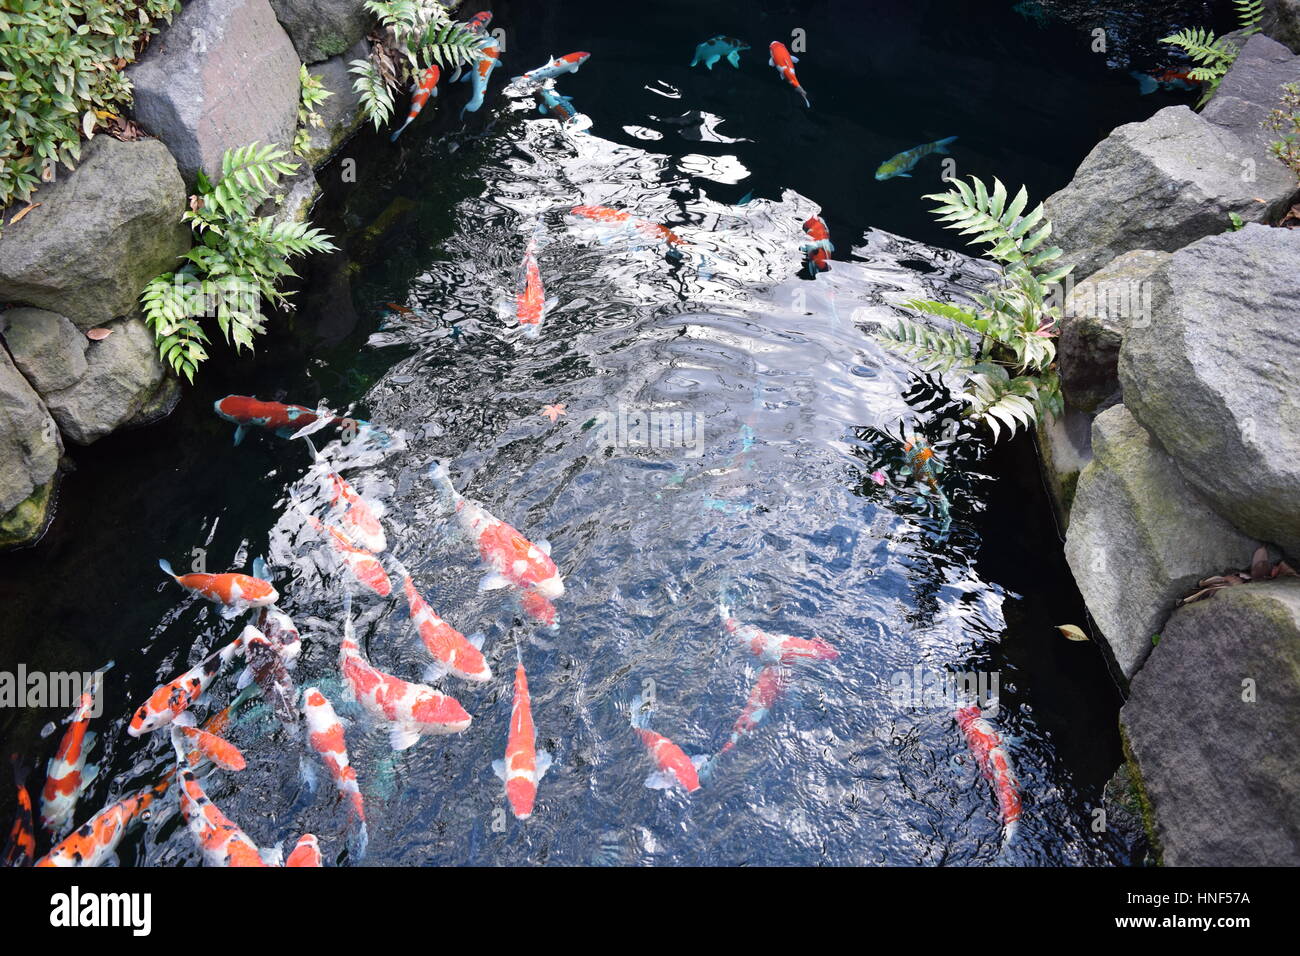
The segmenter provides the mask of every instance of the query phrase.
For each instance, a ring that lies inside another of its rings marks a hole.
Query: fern
[[[435,62],[444,69],[467,66],[477,61],[484,38],[455,23],[431,24],[421,36],[416,45],[420,61],[430,65]]]
[[[1180,48],[1197,66],[1187,75],[1203,84],[1205,88],[1197,105],[1202,108],[1216,92],[1224,77],[1240,53],[1240,47],[1226,38],[1217,38],[1213,32],[1202,28],[1186,28],[1159,41]],[[1240,29],[1246,38],[1258,33],[1265,12],[1263,0],[1234,0]]]
[[[394,107],[393,92],[373,62],[359,59],[350,62],[349,72],[357,76],[353,86],[354,92],[359,94],[364,115],[373,122],[377,131],[391,117]]]
[[[961,331],[936,332],[905,319],[895,329],[876,333],[884,346],[909,358],[926,371],[949,374],[958,381],[958,393],[970,417],[985,421],[997,441],[1004,427],[1010,435],[1036,421],[1044,411],[1056,416],[1061,410],[1059,384],[1053,366],[1056,346],[1052,340],[1061,313],[1054,294],[1073,267],[1060,265],[1061,249],[1047,243],[1053,231],[1042,204],[1030,208],[1028,194],[1023,187],[1012,197],[997,178],[991,189],[974,176],[970,184],[954,179],[950,192],[925,196],[940,203],[933,211],[945,226],[969,237],[970,244],[986,246],[986,255],[1003,265],[1001,275],[973,297],[974,308],[929,300],[911,300],[904,305],[911,310],[957,323],[978,335],[977,346]]]

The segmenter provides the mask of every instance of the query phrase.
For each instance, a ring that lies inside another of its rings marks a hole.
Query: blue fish
[[[493,37],[488,37],[480,46],[482,53],[473,70],[460,77],[460,81],[472,80],[472,97],[462,109],[461,118],[468,112],[476,112],[483,104],[491,72],[499,65],[500,48],[497,40]]]
[[[740,68],[739,55],[741,51],[750,49],[749,45],[738,39],[719,35],[697,45],[694,58],[691,63],[691,68],[703,62],[707,69],[712,70],[714,64],[720,59],[724,57],[736,68]]]
[[[910,178],[910,174],[921,158],[931,154],[949,155],[948,147],[959,137],[953,136],[930,143],[921,145],[905,151],[896,155],[881,165],[875,173],[876,180],[881,181],[897,177]]]
[[[552,114],[562,122],[567,122],[573,119],[577,114],[571,98],[560,94],[551,87],[544,87],[539,90],[539,99],[538,112],[544,114]]]

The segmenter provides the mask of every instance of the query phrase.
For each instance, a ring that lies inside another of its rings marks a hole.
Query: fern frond
[[[876,336],[882,345],[912,361],[925,371],[934,372],[947,372],[960,368],[968,368],[974,364],[975,357],[970,341],[959,332],[943,332],[931,330],[920,324],[901,318],[895,329],[882,329]]]
[[[1259,32],[1265,9],[1263,0],[1234,0],[1240,26],[1246,36],[1251,36]]]
[[[377,131],[392,117],[394,106],[393,93],[378,69],[371,61],[358,59],[350,62],[349,72],[355,75],[353,90],[360,96],[362,111],[374,124]]]
[[[478,59],[485,37],[470,31],[458,23],[430,24],[414,46],[418,51],[420,61],[426,66],[435,62],[444,69],[470,65]]]

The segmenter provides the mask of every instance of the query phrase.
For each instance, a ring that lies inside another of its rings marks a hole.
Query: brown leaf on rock
[[[39,201],[35,203],[30,203],[16,214],[10,221],[10,225],[16,223],[26,216],[34,209],[42,205]]]
[[[87,330],[86,337],[94,341],[102,340],[113,334],[113,330],[102,327],[98,327]]]
[[[1057,628],[1066,638],[1072,641],[1080,642],[1089,641],[1088,636],[1078,627],[1074,625],[1058,625]]]
[[[1280,561],[1274,568],[1272,574],[1274,578],[1281,576],[1295,577],[1300,575],[1284,561]]]
[[[1261,546],[1256,551],[1253,556],[1250,568],[1250,576],[1252,580],[1260,580],[1270,577],[1271,565],[1267,547]]]

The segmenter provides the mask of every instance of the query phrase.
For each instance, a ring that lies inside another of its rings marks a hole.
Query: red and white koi
[[[100,672],[96,672],[90,687],[82,693],[78,706],[69,718],[69,725],[55,753],[48,762],[41,800],[41,823],[56,841],[60,839],[70,827],[79,797],[88,789],[98,774],[98,769],[95,765],[86,766],[86,758],[94,743],[95,734],[87,730],[95,707],[95,699],[100,690]]]
[[[482,639],[476,644],[442,619],[416,590],[408,573],[404,578],[404,588],[412,620],[415,624],[423,644],[435,662],[424,677],[430,681],[449,673],[468,681],[482,682],[490,680],[493,675],[480,648]]]
[[[954,715],[981,772],[992,784],[998,803],[1003,832],[1002,846],[1008,845],[1015,835],[1022,812],[1022,803],[1019,786],[1009,754],[1000,734],[981,716],[980,707],[972,705],[958,709]]]
[[[534,338],[539,335],[541,324],[546,314],[555,303],[554,299],[546,299],[536,255],[537,247],[536,238],[529,240],[525,253],[520,290],[516,297],[516,314],[519,327],[527,335]]]
[[[358,702],[366,711],[388,724],[391,745],[394,750],[404,750],[415,744],[421,735],[438,735],[464,732],[471,724],[471,717],[456,700],[425,685],[408,682],[374,668],[362,655],[354,637],[350,612],[350,595],[345,595],[345,616],[344,635],[340,649],[340,669]]]
[[[246,760],[239,748],[213,731],[198,726],[191,712],[187,711],[174,718],[172,725],[191,749],[187,753],[188,762],[193,766],[205,758],[222,769],[237,772],[246,768]]]
[[[658,769],[645,780],[646,787],[653,789],[683,788],[688,794],[700,789],[700,770],[708,766],[709,758],[703,755],[690,757],[672,740],[649,729],[648,724],[652,711],[639,696],[630,703],[631,723]]]
[[[15,753],[11,758],[16,791],[16,811],[14,821],[3,849],[0,853],[0,866],[9,867],[19,867],[31,865],[35,857],[35,834],[32,798],[26,786],[27,768],[19,763],[18,757]]]
[[[514,692],[505,759],[492,761],[494,773],[503,781],[508,801],[516,818],[522,820],[528,819],[533,811],[539,782],[552,765],[552,758],[546,750],[536,750],[536,731],[531,712],[531,700],[524,666],[521,659],[517,665],[514,681]]]
[[[719,609],[724,629],[739,640],[757,657],[769,664],[787,664],[799,659],[836,660],[839,652],[827,642],[819,638],[806,639],[782,634],[769,634],[752,625],[742,624],[732,616],[728,607],[723,603]]]
[[[403,131],[413,122],[422,110],[431,96],[437,97],[436,86],[440,77],[440,69],[435,63],[426,70],[418,86],[413,86],[411,106],[408,116],[402,126],[392,133],[389,142],[395,142]]]
[[[177,754],[180,783],[180,808],[189,829],[199,844],[206,864],[215,867],[267,867],[268,863],[257,846],[240,827],[231,821],[208,797],[192,768],[187,764],[183,747],[183,738],[178,728],[173,728],[173,743]]]
[[[725,753],[734,747],[743,735],[754,730],[765,720],[776,701],[784,694],[787,684],[787,677],[780,665],[768,665],[763,668],[749,695],[747,702],[735,724],[729,740],[719,751],[719,755]]]
[[[317,838],[311,833],[302,835],[284,862],[284,867],[323,867],[323,862],[321,852]]]
[[[197,572],[177,576],[168,561],[160,558],[159,565],[162,571],[183,587],[210,601],[223,605],[223,616],[230,618],[249,608],[263,607],[276,603],[280,597],[270,582],[253,576],[233,572],[216,574]]]
[[[559,626],[557,611],[553,603],[538,591],[527,590],[519,592],[521,610],[527,617],[553,630],[557,630]]]
[[[591,53],[583,51],[578,51],[559,57],[550,58],[544,66],[531,70],[520,76],[513,78],[512,83],[538,85],[548,80],[552,80],[566,73],[577,73],[582,64],[591,57]]]
[[[557,599],[564,594],[563,580],[550,554],[550,544],[544,540],[533,543],[508,524],[492,515],[480,505],[462,496],[455,490],[445,469],[435,462],[430,467],[430,478],[454,504],[455,512],[462,527],[476,544],[483,560],[491,569],[480,585],[480,590],[490,590],[510,585],[526,590],[534,590],[549,599]]]
[[[804,223],[802,228],[811,241],[800,247],[807,257],[809,270],[815,279],[817,274],[830,271],[830,252],[835,251],[829,237],[829,231],[824,221],[819,216],[812,216]]]
[[[769,60],[769,66],[775,67],[779,75],[788,83],[803,97],[806,107],[810,107],[810,103],[807,93],[801,85],[795,72],[793,64],[799,62],[798,58],[792,56],[783,43],[774,40],[769,46],[770,55]]]
[[[336,553],[342,560],[357,581],[381,597],[386,597],[391,593],[392,587],[391,581],[382,564],[375,555],[364,549],[357,546],[346,534],[333,526],[327,526],[314,516],[307,513],[307,521],[316,533],[326,538]]]
[[[484,34],[493,17],[492,13],[488,11],[481,11],[473,16],[470,20],[464,22],[463,25],[467,31],[481,35]]]
[[[233,444],[238,445],[249,427],[256,426],[273,430],[281,437],[290,437],[301,429],[314,425],[326,426],[332,424],[357,431],[368,424],[364,420],[327,415],[305,406],[264,401],[248,396],[230,395],[214,403],[214,410],[218,416],[237,425]]]
[[[147,701],[136,710],[126,731],[131,737],[138,737],[170,724],[200,698],[209,685],[235,655],[243,652],[245,638],[241,635],[177,678],[156,688]]]
[[[302,712],[310,745],[322,759],[340,795],[348,803],[356,831],[356,847],[353,856],[358,859],[364,856],[368,840],[365,807],[355,768],[351,766],[343,726],[327,697],[316,687],[304,688],[302,699]]]
[[[625,211],[606,206],[580,205],[572,208],[570,214],[576,217],[605,224],[623,226],[634,230],[650,239],[662,239],[670,245],[686,245],[685,241],[666,226],[633,215]]]
[[[170,775],[157,785],[140,791],[106,807],[67,836],[34,865],[41,867],[97,867],[113,856],[118,845],[130,826],[138,820],[147,819],[151,804],[165,792],[171,781]]]

